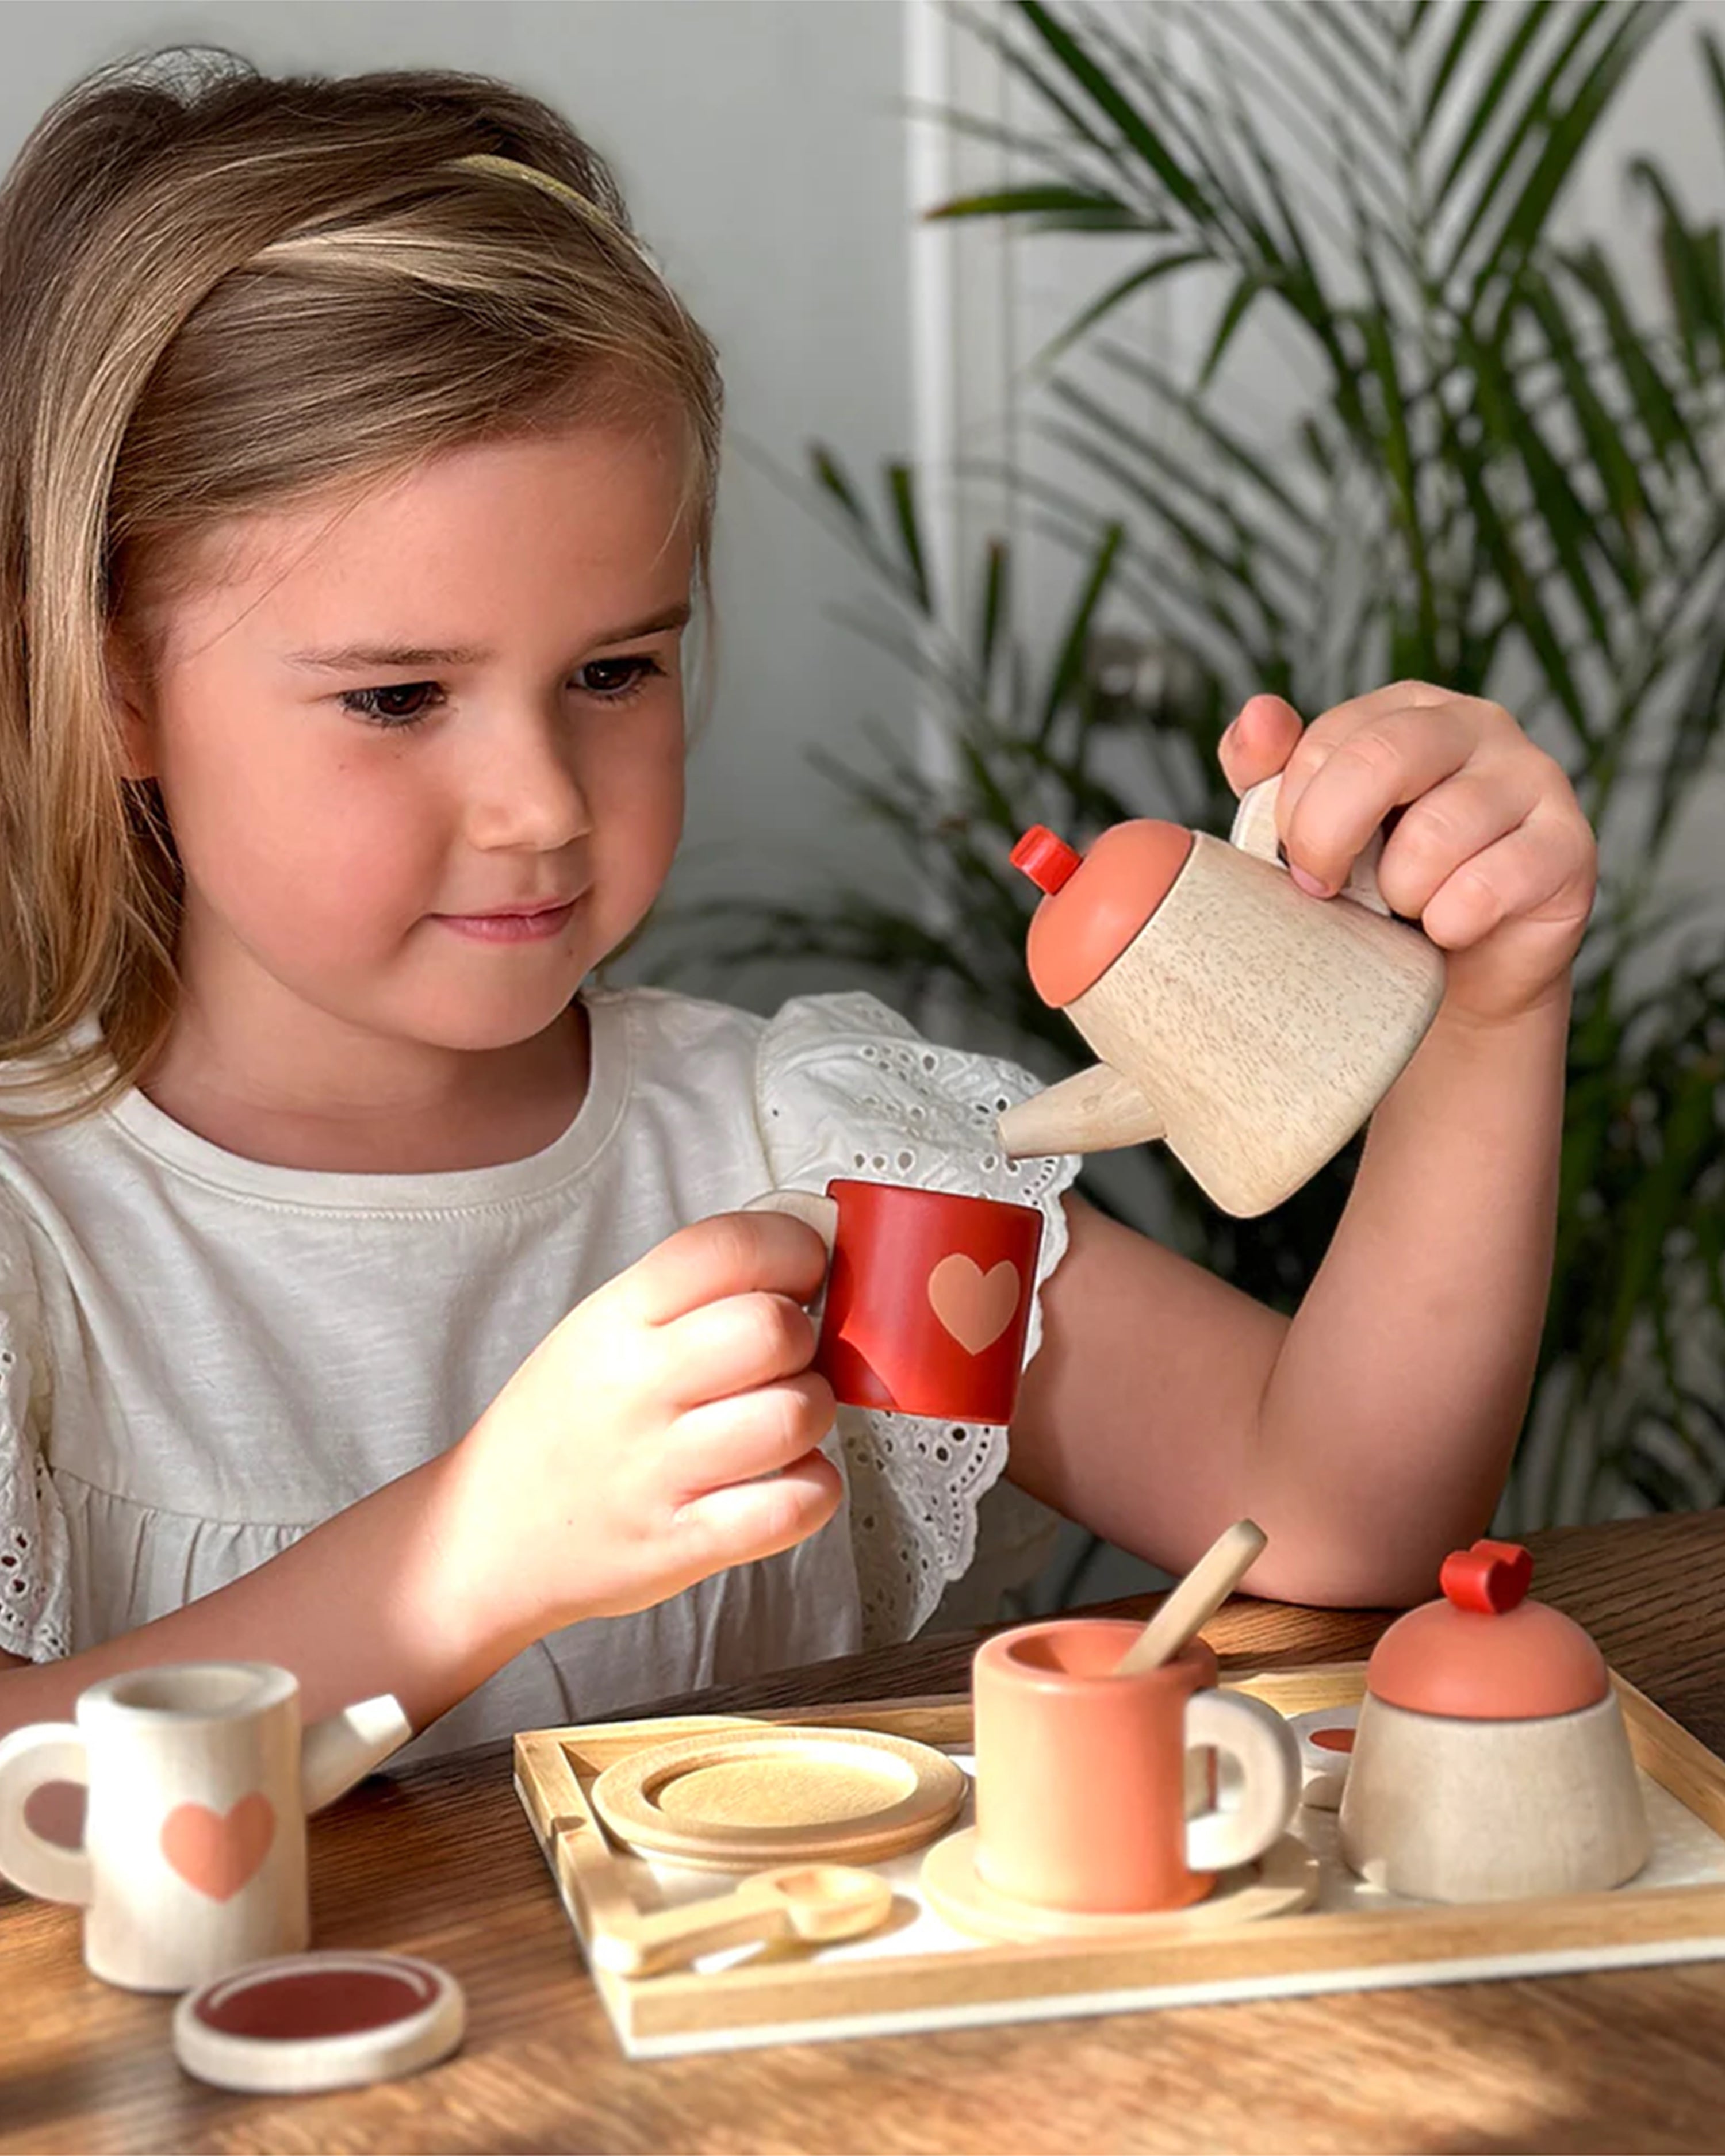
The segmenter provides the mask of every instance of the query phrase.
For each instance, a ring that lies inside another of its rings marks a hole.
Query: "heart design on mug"
[[[1001,1260],[985,1276],[975,1261],[963,1253],[952,1253],[942,1259],[931,1271],[927,1286],[928,1299],[941,1325],[971,1355],[980,1355],[1005,1332],[1018,1312],[1022,1289],[1019,1270],[1010,1260]]]
[[[224,1815],[197,1802],[183,1802],[165,1816],[159,1837],[163,1855],[174,1872],[193,1889],[219,1902],[230,1899],[255,1876],[266,1858],[275,1836],[276,1815],[269,1797],[256,1789],[237,1801]]]

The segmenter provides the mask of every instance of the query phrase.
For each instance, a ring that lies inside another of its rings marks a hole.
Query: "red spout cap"
[[[1012,849],[1010,863],[1026,875],[1044,893],[1051,895],[1060,891],[1080,866],[1081,855],[1047,828],[1037,824],[1026,831]]]

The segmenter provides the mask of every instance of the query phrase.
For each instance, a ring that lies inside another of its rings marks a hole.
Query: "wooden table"
[[[76,1913],[0,1892],[0,2150],[383,2151],[387,2150],[866,2151],[1710,2149],[1725,2146],[1725,1964],[1317,1998],[755,2051],[632,2065],[620,2057],[511,1784],[508,1750],[499,1746],[365,1785],[312,1825],[311,1854],[317,1943],[412,1950],[447,1966],[465,1986],[471,2018],[463,2051],[421,2076],[367,2090],[295,2099],[223,2096],[182,2076],[169,2048],[170,2002],[118,1992],[87,1978],[79,1960]],[[1614,1664],[1715,1750],[1725,1754],[1725,1512],[1539,1536],[1538,1591],[1584,1622]],[[974,1635],[953,1635],[701,1697],[702,1708],[731,1711],[961,1690]],[[1385,1615],[1240,1604],[1207,1630],[1225,1661],[1262,1666],[1357,1657],[1370,1648]]]

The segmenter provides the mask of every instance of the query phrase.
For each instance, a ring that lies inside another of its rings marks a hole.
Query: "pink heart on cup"
[[[198,1802],[182,1802],[165,1816],[159,1837],[163,1854],[171,1868],[193,1889],[218,1902],[226,1902],[247,1884],[264,1863],[275,1839],[276,1816],[271,1802],[263,1792],[254,1790],[237,1801],[224,1815]]]
[[[957,1252],[942,1258],[931,1271],[927,1290],[929,1301],[940,1323],[966,1352],[976,1356],[993,1344],[1010,1325],[1019,1308],[1022,1284],[1018,1269],[1010,1260],[1000,1260],[985,1275],[970,1256]]]

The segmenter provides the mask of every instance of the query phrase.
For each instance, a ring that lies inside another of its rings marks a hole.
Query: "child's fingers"
[[[1391,831],[1378,869],[1378,881],[1386,901],[1399,916],[1419,920],[1436,892],[1461,866],[1517,829],[1531,814],[1539,796],[1532,773],[1507,770],[1497,774],[1470,766],[1442,782],[1406,808]]]
[[[1463,711],[1453,705],[1420,708],[1417,724],[1394,724],[1393,712],[1343,735],[1311,728],[1290,761],[1277,809],[1284,851],[1308,887],[1331,892],[1340,890],[1354,860],[1393,808],[1413,802],[1462,768],[1477,743],[1477,731]]]
[[[1523,933],[1540,978],[1550,973],[1548,949],[1554,937],[1577,941],[1592,906],[1594,880],[1590,852],[1577,845],[1568,819],[1542,801],[1515,829],[1468,858],[1436,890],[1424,909],[1423,925],[1433,941],[1452,951],[1464,951],[1510,921]],[[1514,955],[1506,947],[1504,963],[1512,970]]]
[[[806,1369],[814,1353],[817,1335],[807,1312],[787,1296],[749,1291],[704,1305],[657,1329],[657,1343],[663,1358],[660,1378],[652,1389],[657,1396],[680,1408],[690,1408],[789,1378]]]
[[[664,1467],[675,1502],[681,1506],[708,1491],[784,1470],[819,1445],[834,1419],[835,1404],[829,1385],[816,1373],[806,1372],[797,1377],[695,1407],[679,1416],[666,1433],[663,1446]]]
[[[1301,721],[1296,711],[1282,698],[1267,693],[1250,697],[1219,741],[1218,753],[1224,775],[1237,796],[1282,771],[1301,735]]]
[[[768,1291],[803,1304],[817,1296],[827,1270],[828,1254],[819,1234],[788,1214],[765,1210],[718,1214],[679,1230],[598,1292],[619,1306],[619,1314],[648,1324],[666,1325],[706,1305],[752,1291]]]
[[[769,1557],[803,1540],[832,1519],[843,1499],[843,1481],[837,1467],[821,1453],[810,1450],[769,1480],[732,1484],[708,1491],[687,1502],[678,1516],[677,1535],[695,1577],[704,1577],[725,1568]]]
[[[1300,753],[1290,758],[1290,778],[1307,778],[1336,743],[1372,726],[1403,726],[1430,711],[1467,711],[1478,734],[1489,720],[1500,720],[1507,729],[1514,729],[1514,720],[1479,696],[1464,696],[1427,681],[1394,681],[1360,696],[1351,696],[1319,713],[1300,737]]]

